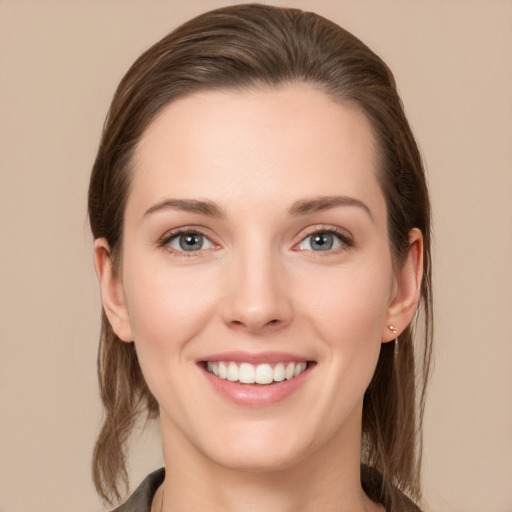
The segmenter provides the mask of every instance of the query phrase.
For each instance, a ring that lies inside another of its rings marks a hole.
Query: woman
[[[431,348],[430,207],[420,155],[402,108],[391,72],[363,43],[333,23],[309,12],[253,4],[217,9],[187,22],[144,53],[127,72],[114,96],[91,177],[89,212],[104,310],[99,357],[99,379],[106,416],[94,451],[93,474],[99,494],[108,502],[121,498],[119,483],[127,483],[125,446],[137,416],[160,417],[165,467],[149,476],[119,511],[272,510],[394,511],[416,510],[420,495],[421,423]],[[421,305],[423,341],[415,362],[412,321]]]

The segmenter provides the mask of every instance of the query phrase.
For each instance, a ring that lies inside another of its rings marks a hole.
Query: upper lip
[[[311,360],[310,358],[295,354],[284,352],[263,352],[257,353],[238,351],[232,351],[226,352],[212,354],[199,359],[198,362],[218,362],[225,361],[242,363],[244,362],[252,364],[277,363],[282,362],[306,362]]]

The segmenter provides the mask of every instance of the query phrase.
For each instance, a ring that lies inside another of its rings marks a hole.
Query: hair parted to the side
[[[89,217],[94,238],[105,237],[110,247],[115,271],[119,267],[122,252],[123,217],[131,180],[131,163],[134,151],[145,130],[161,109],[171,101],[197,91],[227,89],[247,90],[264,87],[277,87],[294,82],[304,82],[324,92],[335,100],[356,104],[370,121],[376,141],[379,164],[378,176],[387,204],[389,240],[395,264],[400,265],[409,246],[408,235],[412,228],[420,228],[424,242],[424,275],[420,298],[421,340],[414,341],[419,350],[413,350],[413,325],[401,332],[398,357],[394,357],[392,343],[383,344],[375,375],[364,397],[362,461],[383,475],[383,491],[389,501],[399,507],[400,489],[418,502],[420,495],[421,429],[426,386],[431,359],[432,317],[430,234],[430,206],[421,157],[403,109],[392,73],[383,61],[358,39],[337,25],[316,14],[293,9],[254,4],[222,8],[200,15],[181,26],[146,51],[132,66],[122,80],[113,98],[92,172],[89,191]],[[103,313],[98,360],[98,371],[101,395],[106,414],[94,451],[93,478],[100,497],[111,503],[122,498],[120,484],[127,484],[126,455],[127,440],[140,413],[157,416],[159,407],[143,379],[134,344],[119,341]]]

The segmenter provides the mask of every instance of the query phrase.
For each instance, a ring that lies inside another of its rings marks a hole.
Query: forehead
[[[300,196],[343,194],[383,203],[382,194],[376,178],[376,154],[373,134],[366,117],[352,104],[336,102],[324,93],[305,84],[296,84],[274,89],[260,89],[248,92],[230,91],[215,91],[198,93],[176,100],[164,108],[146,130],[135,152],[133,177],[129,203],[135,200],[140,208],[149,203],[165,196],[206,198],[222,203],[236,204],[237,197],[246,203],[249,195],[252,203],[289,202]]]

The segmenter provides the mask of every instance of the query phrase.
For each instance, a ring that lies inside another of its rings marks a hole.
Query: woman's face
[[[376,178],[376,160],[373,135],[366,119],[356,108],[335,102],[323,93],[303,84],[263,90],[252,92],[209,92],[192,95],[169,104],[146,130],[135,152],[133,179],[126,208],[121,267],[117,277],[109,272],[106,243],[97,241],[96,254],[106,310],[118,337],[134,341],[144,376],[160,406],[164,440],[179,454],[205,458],[226,467],[254,470],[286,467],[318,452],[354,445],[358,455],[363,395],[373,375],[382,342],[395,338],[387,324],[404,329],[402,279],[393,269],[388,240],[385,199]]]

